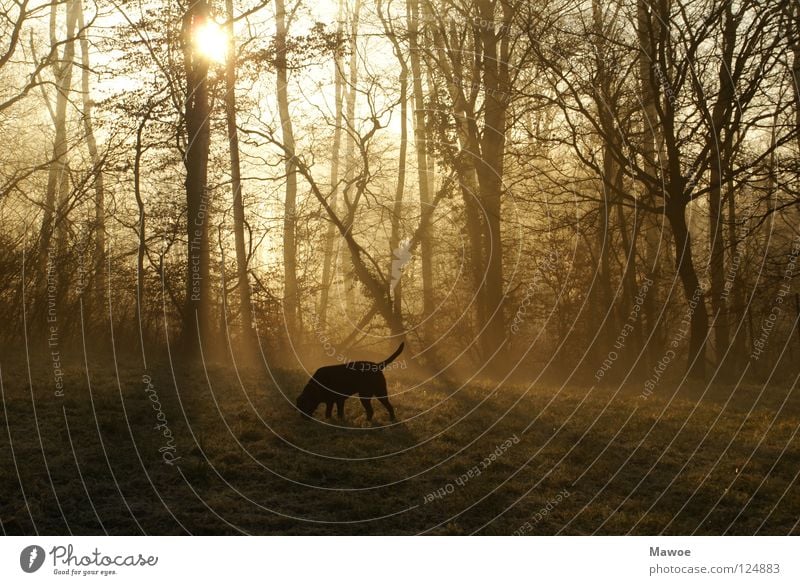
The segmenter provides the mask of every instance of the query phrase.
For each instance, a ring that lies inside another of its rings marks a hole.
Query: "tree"
[[[209,193],[207,188],[210,139],[210,111],[209,104],[208,61],[197,49],[194,35],[199,28],[207,24],[210,19],[209,4],[204,0],[191,0],[182,20],[182,42],[186,88],[183,120],[185,127],[187,142],[185,158],[187,215],[186,229],[187,241],[187,273],[182,330],[184,349],[188,357],[199,357],[200,352],[210,347],[211,338],[210,323],[211,297],[209,236],[208,231],[210,208]]]
[[[418,0],[407,0],[409,56],[412,82],[414,133],[414,144],[417,166],[417,176],[421,214],[430,206],[433,188],[433,162],[426,124],[425,103],[422,74],[423,50],[420,45],[420,40],[424,38],[424,33],[420,26],[420,9]],[[434,252],[432,233],[426,232],[420,236],[420,255],[423,296],[423,313],[428,316],[434,312],[434,301],[433,257]]]
[[[409,69],[400,43],[390,20],[383,12],[382,3],[378,1],[378,12],[386,35],[392,43],[394,54],[400,67],[399,84],[400,122],[399,157],[396,190],[392,209],[391,234],[389,242],[391,282],[390,289],[396,321],[402,324],[402,283],[401,274],[403,262],[407,260],[408,254],[406,244],[401,245],[400,235],[402,210],[405,187],[406,175],[408,136],[408,83]],[[424,285],[425,271],[423,267],[423,291]],[[427,262],[429,268],[430,257]],[[427,314],[427,305],[425,309]]]
[[[449,3],[438,6],[428,0],[425,4],[426,19],[432,23],[434,48],[428,52],[431,67],[442,74],[447,88],[447,109],[452,117],[458,142],[458,152],[448,161],[458,173],[466,219],[473,286],[476,292],[477,340],[483,360],[490,360],[489,369],[495,368],[500,349],[506,335],[504,300],[503,253],[501,209],[508,116],[512,92],[511,68],[522,65],[515,60],[512,64],[512,24],[516,11],[515,5],[509,1],[477,0],[470,8],[467,28],[456,28],[448,17]]]
[[[285,172],[286,176],[284,210],[283,237],[284,279],[284,312],[288,336],[291,340],[297,333],[298,290],[296,261],[297,249],[296,243],[297,185],[294,131],[289,107],[287,53],[287,20],[284,0],[275,0],[275,21],[276,25],[275,44],[275,64],[277,80],[277,101],[281,126],[283,144],[285,148]]]
[[[639,70],[645,78],[645,116],[656,116],[646,121],[655,129],[656,144],[640,139],[633,124],[615,124],[613,130],[605,127],[586,102],[586,75],[562,57],[539,51],[539,56],[548,63],[555,83],[564,85],[558,99],[567,120],[580,116],[603,141],[606,151],[623,170],[625,177],[644,186],[644,197],[640,199],[631,196],[623,184],[606,181],[605,185],[618,198],[667,220],[674,239],[675,269],[683,290],[686,306],[682,319],[686,321],[689,335],[689,374],[698,378],[705,377],[706,357],[706,340],[709,330],[708,314],[694,255],[693,236],[686,219],[688,209],[722,184],[717,175],[707,175],[719,161],[722,151],[716,147],[720,124],[732,127],[731,134],[739,136],[735,148],[742,148],[763,119],[766,111],[783,111],[788,106],[780,101],[774,106],[759,98],[767,75],[776,68],[785,45],[776,31],[778,8],[756,11],[754,3],[742,5],[742,21],[749,23],[746,35],[736,41],[732,22],[724,17],[728,0],[708,3],[697,0],[679,4],[659,3],[643,16],[640,5],[637,20],[639,38],[647,37],[647,43],[637,49],[637,59],[649,63],[646,69],[640,64]],[[735,104],[729,99],[731,85],[725,79],[719,88],[706,73],[710,61],[718,58],[713,48],[724,42],[727,51],[736,42],[736,58],[731,61],[731,83],[738,88]],[[759,166],[792,137],[783,131],[762,153],[744,159],[729,173],[739,180],[758,172]],[[581,162],[602,176],[603,170],[579,145],[575,133],[572,139]],[[716,115],[712,112],[715,97],[718,105]],[[720,208],[715,203],[714,212],[719,218]],[[575,132],[579,127],[571,121],[570,126]],[[716,223],[718,242],[722,238]]]
[[[48,257],[52,258],[51,241],[55,230],[64,227],[69,181],[67,166],[68,140],[67,131],[67,108],[72,87],[72,78],[75,50],[76,29],[78,17],[78,0],[71,0],[65,4],[66,31],[63,50],[58,59],[51,61],[56,90],[56,102],[55,109],[51,111],[55,132],[52,151],[52,161],[49,168],[47,185],[43,205],[44,212],[40,235],[39,263],[40,275],[47,274]],[[49,31],[51,52],[58,51],[59,42],[57,38],[58,4],[54,2],[50,7],[50,18]]]
[[[344,5],[343,0],[338,1],[336,41],[333,53],[334,79],[334,100],[335,116],[333,132],[333,143],[331,152],[330,173],[331,204],[334,210],[338,208],[339,192],[339,176],[341,143],[343,116],[344,82],[343,76],[342,47],[344,31]],[[319,306],[319,318],[320,326],[324,329],[327,321],[329,297],[333,268],[333,249],[336,229],[333,223],[329,222],[327,226],[324,243],[323,266]]]
[[[107,287],[106,271],[106,236],[104,163],[99,152],[94,127],[93,109],[94,105],[90,91],[90,79],[91,67],[87,28],[82,4],[78,3],[76,9],[78,13],[77,18],[78,34],[81,56],[81,75],[82,115],[85,138],[92,166],[92,173],[94,180],[95,199],[94,204],[94,277],[95,283],[92,293],[92,307],[102,307]]]
[[[252,305],[248,272],[248,261],[245,243],[245,214],[242,193],[242,185],[240,155],[237,121],[236,90],[236,42],[234,32],[234,17],[233,0],[226,0],[226,28],[228,39],[228,52],[225,64],[225,109],[231,172],[231,185],[233,200],[234,230],[240,313],[241,340],[244,348],[254,348],[256,344],[253,322]]]

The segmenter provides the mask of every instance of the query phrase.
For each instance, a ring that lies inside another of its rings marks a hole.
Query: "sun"
[[[217,63],[224,63],[226,59],[228,51],[228,35],[224,29],[218,24],[212,20],[208,20],[203,24],[198,27],[195,31],[194,39],[195,47],[200,54],[210,61]]]

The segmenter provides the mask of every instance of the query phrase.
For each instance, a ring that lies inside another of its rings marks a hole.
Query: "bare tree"
[[[208,61],[197,49],[194,36],[197,30],[210,20],[209,4],[204,0],[192,0],[184,15],[182,23],[182,42],[186,88],[183,119],[185,126],[187,145],[185,154],[187,214],[187,273],[182,332],[185,351],[189,357],[199,356],[200,349],[209,347],[211,342],[210,319],[211,293],[209,235],[208,231],[210,208],[208,185],[208,162],[210,143],[210,111],[209,102]]]
[[[342,50],[345,17],[343,0],[339,0],[337,15],[336,43],[334,49],[334,104],[335,112],[333,142],[331,153],[330,174],[331,204],[334,210],[338,208],[339,192],[339,176],[343,113],[344,88]],[[326,231],[324,245],[322,280],[319,305],[319,318],[320,326],[324,329],[327,321],[329,297],[332,277],[333,249],[336,232],[334,224],[329,222]]]
[[[277,101],[280,119],[283,143],[285,147],[285,173],[286,177],[284,207],[283,240],[284,275],[284,311],[287,332],[290,339],[297,333],[298,291],[296,260],[297,248],[296,244],[297,186],[294,131],[289,106],[287,52],[287,18],[284,0],[275,0],[275,21],[276,25],[275,44],[275,63],[277,82]]]
[[[94,127],[93,112],[94,103],[90,91],[90,79],[91,67],[87,29],[82,3],[77,3],[78,16],[77,20],[79,41],[81,54],[81,75],[82,115],[85,138],[91,161],[95,195],[94,206],[94,274],[95,284],[92,297],[92,307],[102,307],[107,287],[105,204],[104,162],[98,150]]]
[[[75,34],[78,18],[77,0],[71,0],[65,4],[66,35],[63,44],[63,50],[58,59],[51,61],[56,91],[56,104],[52,114],[55,132],[54,136],[52,162],[49,169],[47,185],[43,203],[44,212],[40,236],[39,264],[41,276],[46,273],[47,259],[51,251],[51,241],[55,230],[64,225],[62,216],[66,210],[66,199],[69,186],[69,175],[67,167],[68,140],[67,129],[67,109],[69,102],[69,95],[72,89],[72,77],[75,52]],[[58,4],[54,2],[50,8],[50,18],[49,31],[51,51],[57,51],[60,44],[57,38],[58,12]]]
[[[233,0],[226,0],[226,27],[228,39],[228,52],[225,67],[225,109],[231,171],[231,186],[233,198],[234,231],[240,312],[240,328],[243,348],[254,348],[256,344],[253,323],[252,305],[248,273],[248,262],[245,238],[245,213],[242,194],[242,185],[239,141],[237,124],[236,85],[236,42],[234,32],[234,15]]]
[[[401,45],[390,18],[384,14],[382,4],[379,0],[377,8],[386,35],[392,44],[395,56],[400,67],[399,82],[400,122],[399,153],[397,180],[392,210],[391,227],[391,234],[389,242],[390,254],[389,262],[391,277],[390,293],[392,297],[393,309],[396,321],[402,323],[402,281],[400,272],[402,268],[402,263],[407,253],[405,246],[401,246],[400,236],[403,202],[406,178],[408,135],[408,86],[409,68]]]
[[[430,0],[425,3],[426,20],[432,23],[434,48],[429,52],[430,66],[441,72],[446,84],[449,101],[447,108],[454,121],[459,150],[450,162],[458,171],[470,244],[472,279],[477,295],[477,339],[482,359],[489,360],[493,356],[501,357],[500,349],[506,334],[504,301],[503,252],[501,210],[508,117],[512,91],[511,69],[517,63],[512,54],[512,24],[516,11],[515,4],[505,1],[479,0],[472,5],[464,26],[457,26],[448,13],[453,8],[448,2],[436,7]],[[493,361],[488,364],[491,370],[497,363]]]
[[[422,49],[419,44],[424,33],[420,26],[420,9],[418,0],[407,0],[407,11],[409,50],[409,57],[412,79],[414,134],[414,144],[417,166],[417,175],[421,214],[431,203],[433,179],[433,160],[428,142],[428,131],[426,126],[425,103],[422,75]],[[425,315],[431,315],[434,309],[433,255],[434,251],[432,233],[421,233],[420,244],[420,255],[423,296],[423,311]]]

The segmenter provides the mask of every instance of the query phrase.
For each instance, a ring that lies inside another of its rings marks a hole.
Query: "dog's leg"
[[[344,399],[341,399],[336,402],[337,416],[340,420],[344,418]]]
[[[325,414],[326,418],[331,418],[333,407],[333,402],[327,402],[326,405],[326,412]]]
[[[387,397],[379,397],[378,399],[388,412],[390,416],[391,421],[396,421],[394,410]]]
[[[360,399],[366,413],[367,420],[371,422],[373,415],[373,409],[371,405],[371,398],[362,396]]]
[[[388,399],[387,384],[384,376],[381,373],[378,383],[375,394],[378,399],[388,412],[390,416],[391,421],[396,421],[394,410]]]

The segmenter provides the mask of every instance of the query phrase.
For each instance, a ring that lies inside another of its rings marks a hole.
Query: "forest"
[[[800,300],[800,3],[778,0],[4,0],[0,1],[0,385],[4,415],[0,422],[0,525],[7,534],[200,533],[799,534]],[[384,370],[399,421],[389,424],[379,404],[374,423],[353,398],[342,420],[301,420],[294,401],[317,367],[366,359],[379,362],[404,342],[403,353]]]

